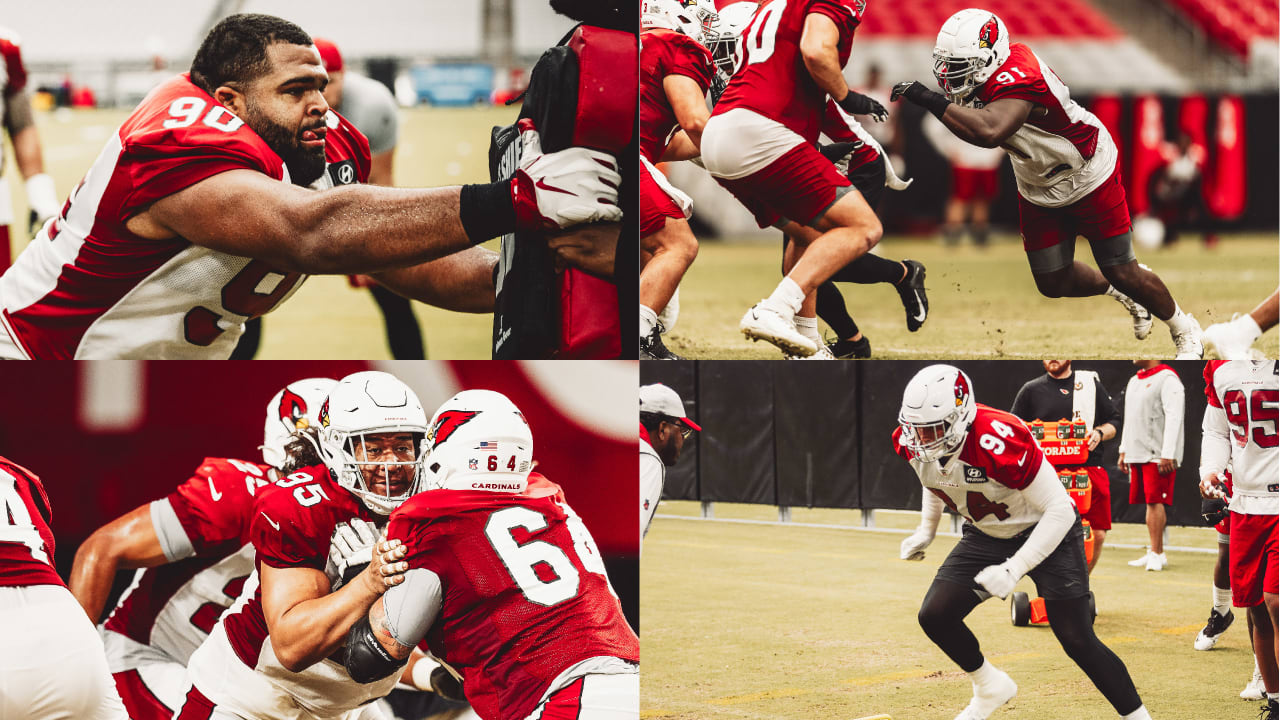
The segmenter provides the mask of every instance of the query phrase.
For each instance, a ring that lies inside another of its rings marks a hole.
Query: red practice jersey
[[[0,586],[65,585],[54,567],[55,540],[51,528],[51,507],[41,481],[34,473],[0,456],[0,521]]]
[[[638,662],[638,639],[624,619],[620,603],[609,584],[601,556],[584,524],[566,503],[559,487],[536,473],[530,476],[527,491],[518,495],[482,491],[434,490],[415,495],[392,515],[387,538],[402,540],[409,550],[409,569],[424,568],[438,575],[443,587],[443,607],[426,638],[431,651],[461,672],[468,701],[481,717],[506,720],[525,718],[533,711],[553,680],[571,666],[592,657],[609,656]]]
[[[35,359],[107,358],[212,359],[229,357],[247,320],[269,312],[296,290],[304,275],[278,270],[263,262],[194,245],[181,237],[156,241],[130,233],[125,223],[156,201],[222,172],[246,168],[288,183],[285,164],[255,132],[183,74],[154,89],[111,138],[52,225],[41,232],[0,279],[0,307],[4,328],[25,355]],[[317,190],[367,179],[370,161],[367,139],[331,110],[327,118],[326,157],[329,170],[311,186]]]
[[[641,32],[640,51],[641,85],[640,90],[640,150],[644,157],[652,163],[657,163],[670,138],[679,128],[674,112],[669,103],[664,87],[664,79],[671,75],[686,76],[697,82],[704,95],[710,86],[713,70],[711,54],[706,48],[684,34],[666,29],[647,29]]]
[[[935,494],[953,511],[963,516],[988,535],[1001,538],[1009,538],[1036,524],[1043,513],[1024,500],[1021,492],[1029,485],[1047,462],[1039,445],[1023,421],[1011,414],[977,403],[977,413],[955,462],[945,474],[939,461],[924,462],[916,458],[901,441],[902,431],[900,427],[894,430],[892,437],[895,452],[909,462],[925,488]]]
[[[258,488],[268,484],[269,466],[235,459],[206,458],[193,476],[166,497],[194,550],[193,556],[154,568],[141,570],[106,621],[105,628],[159,650],[185,665],[191,654],[209,634],[218,619],[239,595],[253,568],[253,549],[248,544],[253,504]]]
[[[1036,106],[1029,118],[1002,146],[1010,156],[1020,194],[1031,203],[1047,207],[1060,207],[1074,202],[1098,187],[1116,171],[1118,151],[1109,133],[1097,117],[1071,99],[1068,88],[1047,65],[1024,44],[1012,43],[1008,58],[974,94],[973,101],[982,105],[1009,98],[1028,101]]]
[[[849,160],[849,168],[852,170],[874,161],[881,161],[881,152],[878,144],[853,116],[846,113],[832,100],[827,99],[820,128],[822,133],[835,142],[851,142],[857,145]]]
[[[812,145],[817,142],[827,95],[814,82],[805,65],[799,48],[806,17],[814,12],[832,19],[839,31],[839,63],[842,68],[848,61],[855,31],[861,21],[865,0],[771,0],[763,3],[739,38],[735,72],[712,114],[721,114],[735,108],[746,108],[782,124]]]

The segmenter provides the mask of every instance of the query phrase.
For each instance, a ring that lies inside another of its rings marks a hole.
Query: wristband
[[[921,92],[919,92],[917,98],[912,98],[912,101],[924,108],[940,120],[951,102],[945,95],[921,87]]]
[[[430,658],[424,656],[417,661],[414,666],[411,673],[411,678],[412,684],[422,691],[431,691],[431,675],[434,669],[441,666]]]
[[[514,232],[516,228],[516,214],[511,194],[511,183],[515,182],[515,178],[491,183],[463,185],[460,190],[459,203],[459,218],[465,232],[472,245],[477,245],[495,237]]]

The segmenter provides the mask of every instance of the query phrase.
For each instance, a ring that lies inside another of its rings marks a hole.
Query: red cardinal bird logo
[[[306,417],[307,407],[304,399],[286,388],[283,393],[278,410],[280,421],[293,425],[297,429],[305,429],[308,424]]]
[[[954,388],[955,396],[955,404],[958,408],[963,405],[964,401],[970,394],[970,389],[965,376],[961,373],[957,378]]]
[[[468,411],[451,410],[443,412],[428,434],[432,449],[436,448],[443,442],[456,430],[479,414],[477,411]]]
[[[995,45],[999,38],[999,26],[997,18],[993,15],[983,26],[980,30],[978,36],[980,48],[991,48]]]

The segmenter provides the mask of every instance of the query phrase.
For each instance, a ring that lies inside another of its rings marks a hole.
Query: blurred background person
[[[1163,570],[1168,561],[1164,551],[1163,537],[1167,522],[1166,506],[1172,507],[1175,475],[1182,462],[1183,452],[1184,388],[1175,370],[1157,360],[1139,360],[1133,362],[1140,370],[1129,380],[1124,397],[1124,417],[1119,454],[1119,468],[1130,476],[1129,504],[1146,506],[1145,519],[1150,543],[1145,555],[1127,564],[1151,571]]]
[[[999,193],[1001,167],[1004,160],[1004,152],[999,148],[984,148],[967,143],[951,133],[933,116],[926,114],[921,121],[923,133],[950,165],[951,186],[944,213],[943,238],[947,245],[958,245],[967,229],[976,246],[987,246],[990,233],[989,219],[991,205]]]
[[[30,237],[40,225],[59,212],[60,206],[53,178],[45,173],[43,154],[38,130],[34,123],[30,93],[18,35],[10,29],[0,27],[0,61],[3,65],[3,74],[0,80],[0,111],[13,148],[14,159],[25,184],[26,196],[29,208],[26,236]],[[0,273],[12,262],[10,227],[15,221],[8,180],[0,174]],[[0,171],[4,170],[4,157],[0,154]]]

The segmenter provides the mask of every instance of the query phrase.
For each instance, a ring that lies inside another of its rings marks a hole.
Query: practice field
[[[743,720],[850,720],[887,715],[897,720],[951,720],[972,696],[969,680],[925,635],[916,622],[917,609],[938,566],[957,539],[940,535],[922,563],[897,560],[903,533],[771,524],[706,521],[674,516],[698,514],[697,502],[664,502],[644,542],[641,574],[642,718],[669,720],[728,718]],[[1125,662],[1151,715],[1162,720],[1253,717],[1259,704],[1240,700],[1238,693],[1252,674],[1253,662],[1242,614],[1212,652],[1193,651],[1192,641],[1208,615],[1214,554],[1170,550],[1168,570],[1152,574],[1125,564],[1143,551],[1111,547],[1111,543],[1143,543],[1145,526],[1116,525],[1091,580],[1100,611],[1095,626],[1099,637]],[[1048,627],[1012,627],[1007,602],[991,599],[970,614],[969,623],[992,662],[1008,672],[1019,685],[1019,695],[991,719],[1075,720],[1116,716],[1113,709],[1061,649]],[[1215,548],[1216,535],[1208,528],[1171,528],[1171,547]],[[859,517],[855,511],[795,510],[794,521],[851,526]],[[715,505],[716,518],[771,520],[772,507]],[[876,513],[878,526],[915,527],[917,513]],[[1018,589],[1035,594],[1031,579],[1023,579]]]
[[[1147,340],[1135,340],[1129,315],[1111,298],[1049,299],[1038,294],[1017,236],[996,236],[987,250],[970,247],[949,248],[934,240],[887,238],[879,245],[882,256],[895,259],[911,258],[925,263],[931,316],[916,334],[906,331],[905,315],[896,291],[887,285],[865,286],[839,283],[852,317],[870,341],[874,358],[1041,358],[1048,352],[1076,358],[1169,358],[1175,353],[1166,326],[1157,320]],[[690,358],[775,359],[782,355],[766,342],[751,343],[738,331],[738,323],[747,309],[771,292],[780,278],[780,241],[742,243],[704,242],[681,287],[679,320],[665,342],[674,352]],[[1163,278],[1180,305],[1206,326],[1250,310],[1276,289],[1280,273],[1280,244],[1275,234],[1226,235],[1216,249],[1206,250],[1193,235],[1168,250],[1138,252],[1139,258]],[[1254,345],[1269,357],[1280,356],[1280,336],[1273,330]],[[1078,241],[1077,258],[1091,263],[1086,241]]]
[[[312,276],[294,296],[264,318],[260,359],[390,359],[381,313],[368,290],[350,288],[344,276]],[[512,123],[519,109],[512,107],[450,108],[418,108],[401,110],[400,138],[395,158],[395,178],[397,186],[426,187],[488,181],[489,132],[493,126]],[[53,175],[60,198],[65,198],[84,175],[110,135],[129,114],[127,110],[63,111],[37,114],[47,172]],[[430,358],[489,359],[493,316],[456,313],[414,304]],[[10,149],[6,176],[9,180],[17,222],[13,228],[15,256],[25,245],[27,208],[24,188]]]

